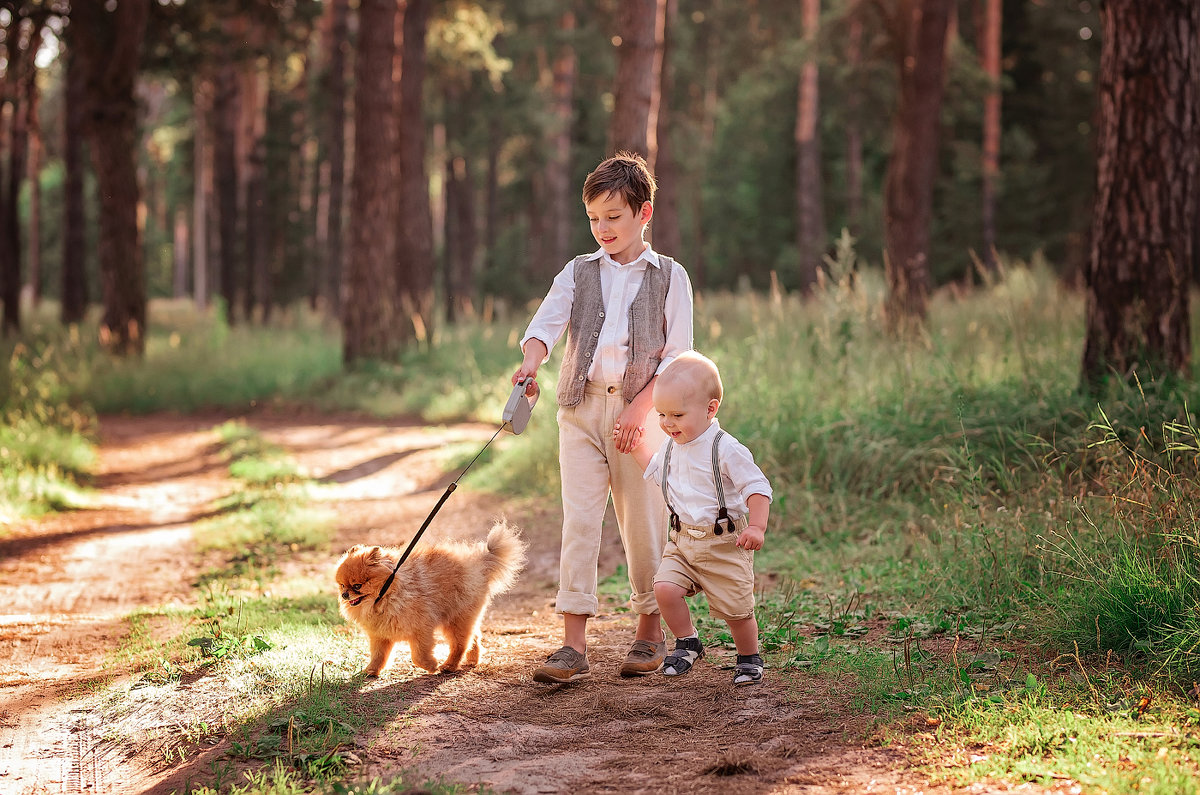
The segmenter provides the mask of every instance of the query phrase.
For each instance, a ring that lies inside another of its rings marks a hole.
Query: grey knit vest
[[[574,261],[574,294],[565,352],[560,371],[557,399],[560,406],[568,407],[578,405],[583,398],[588,372],[594,355],[605,316],[599,262],[579,255]],[[647,265],[641,285],[630,307],[629,318],[630,358],[624,372],[622,394],[627,403],[631,401],[654,376],[661,361],[666,342],[665,302],[675,261],[659,254],[659,267]]]

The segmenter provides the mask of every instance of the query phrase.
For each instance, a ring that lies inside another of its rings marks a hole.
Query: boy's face
[[[610,192],[584,204],[592,234],[607,254],[618,263],[627,264],[640,256],[645,247],[643,237],[645,227],[652,214],[651,202],[644,202],[641,208],[635,212],[619,193]]]
[[[706,399],[702,392],[686,382],[679,379],[656,382],[653,395],[655,409],[658,413],[660,428],[679,445],[692,441],[706,431],[716,413],[720,402],[716,399]]]

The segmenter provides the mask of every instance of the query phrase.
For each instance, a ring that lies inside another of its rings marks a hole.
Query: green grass
[[[1195,772],[1179,733],[1192,724],[1186,697],[1200,650],[1197,471],[1200,447],[1190,406],[1200,405],[1196,381],[1110,385],[1099,397],[1077,392],[1083,297],[1064,289],[1047,268],[1014,266],[971,295],[933,297],[928,331],[919,339],[897,340],[882,333],[882,277],[876,270],[830,280],[808,301],[781,294],[698,294],[695,345],[721,365],[726,391],[720,421],[752,450],[776,489],[769,530],[757,567],[789,584],[761,596],[759,619],[770,664],[795,676],[838,676],[856,681],[856,705],[883,720],[902,721],[915,710],[932,715],[943,743],[996,749],[954,768],[955,780],[1036,780],[1055,772],[1115,792],[1177,785],[1164,759]],[[113,363],[97,353],[86,328],[74,336],[46,324],[7,350],[10,366],[0,394],[10,436],[0,435],[0,510],[12,514],[72,503],[90,471],[92,411],[241,410],[260,405],[301,406],[382,416],[418,415],[431,422],[471,419],[497,424],[519,356],[515,344],[530,314],[445,327],[394,362],[341,371],[337,334],[318,317],[297,309],[269,328],[226,325],[217,312],[199,314],[183,303],[153,305],[146,359]],[[215,665],[250,674],[245,725],[296,715],[341,721],[323,710],[301,656],[349,642],[335,630],[333,601],[314,583],[287,583],[288,600],[273,598],[279,557],[323,549],[329,539],[314,487],[282,454],[239,425],[219,430],[241,488],[202,529],[210,616],[148,612],[129,642],[147,674],[171,681],[178,665]],[[488,450],[463,483],[516,498],[544,499],[559,494],[554,396],[559,350],[540,376],[544,394],[525,433]],[[991,638],[986,649],[951,661],[928,650],[952,636]],[[1137,735],[1130,716],[1106,711],[1139,690],[1153,690],[1155,711],[1136,717]],[[888,640],[869,645],[860,640],[863,625],[883,616],[892,628]],[[176,631],[160,660],[145,650],[164,627]],[[627,587],[621,574],[603,584],[606,599],[621,602]],[[446,468],[455,472],[477,450],[447,449]],[[354,672],[328,669],[324,688],[345,686]],[[724,643],[723,624],[703,621],[706,641]],[[300,786],[281,773],[255,791]],[[1097,677],[1110,662],[1124,679]]]

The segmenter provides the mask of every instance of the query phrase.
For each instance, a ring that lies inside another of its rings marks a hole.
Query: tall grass
[[[695,345],[721,365],[726,388],[721,423],[750,447],[775,486],[776,496],[762,568],[831,591],[869,592],[876,601],[984,614],[1057,609],[1067,624],[1096,628],[1097,605],[1075,614],[1057,597],[1110,570],[1121,543],[1152,572],[1159,555],[1183,561],[1186,550],[1165,508],[1185,497],[1160,491],[1153,502],[1160,510],[1133,515],[1116,495],[1149,471],[1141,460],[1117,456],[1102,441],[1106,433],[1150,460],[1165,460],[1140,430],[1190,422],[1185,406],[1200,403],[1194,383],[1115,385],[1098,400],[1076,390],[1084,313],[1080,296],[1061,287],[1047,267],[1014,265],[974,292],[935,295],[925,335],[904,341],[883,334],[883,279],[877,271],[851,268],[852,252],[844,247],[815,295],[806,301],[781,292],[696,295]],[[216,409],[239,411],[265,404],[299,405],[377,415],[418,414],[429,421],[472,419],[497,423],[519,355],[516,344],[528,316],[439,326],[431,339],[409,349],[398,362],[342,370],[337,335],[320,317],[299,309],[281,316],[269,328],[229,325],[218,312],[198,313],[185,303],[154,303],[145,359],[114,362],[96,352],[85,329],[74,341],[61,334],[39,356],[59,344],[56,366],[10,367],[8,378],[58,395],[35,404],[92,406],[103,412]],[[525,434],[503,438],[469,475],[466,483],[516,496],[553,495],[559,491],[553,395],[559,350],[540,376],[544,395]],[[1186,450],[1171,450],[1172,488],[1182,489],[1195,465]],[[53,451],[54,442],[38,439],[22,455],[23,467],[38,466],[35,451]],[[88,463],[54,451],[52,466],[86,469]],[[40,433],[58,421],[26,410],[23,415]],[[1186,580],[1164,580],[1161,587],[1175,593]]]

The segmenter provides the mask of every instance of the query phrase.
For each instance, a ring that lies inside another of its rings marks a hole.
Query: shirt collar
[[[627,267],[636,263],[640,260],[645,260],[647,264],[656,267],[661,267],[659,256],[653,249],[652,246],[647,246],[639,256],[639,257],[627,265],[620,265],[614,260],[601,248],[585,257],[588,260],[597,260],[606,263],[615,267]]]

